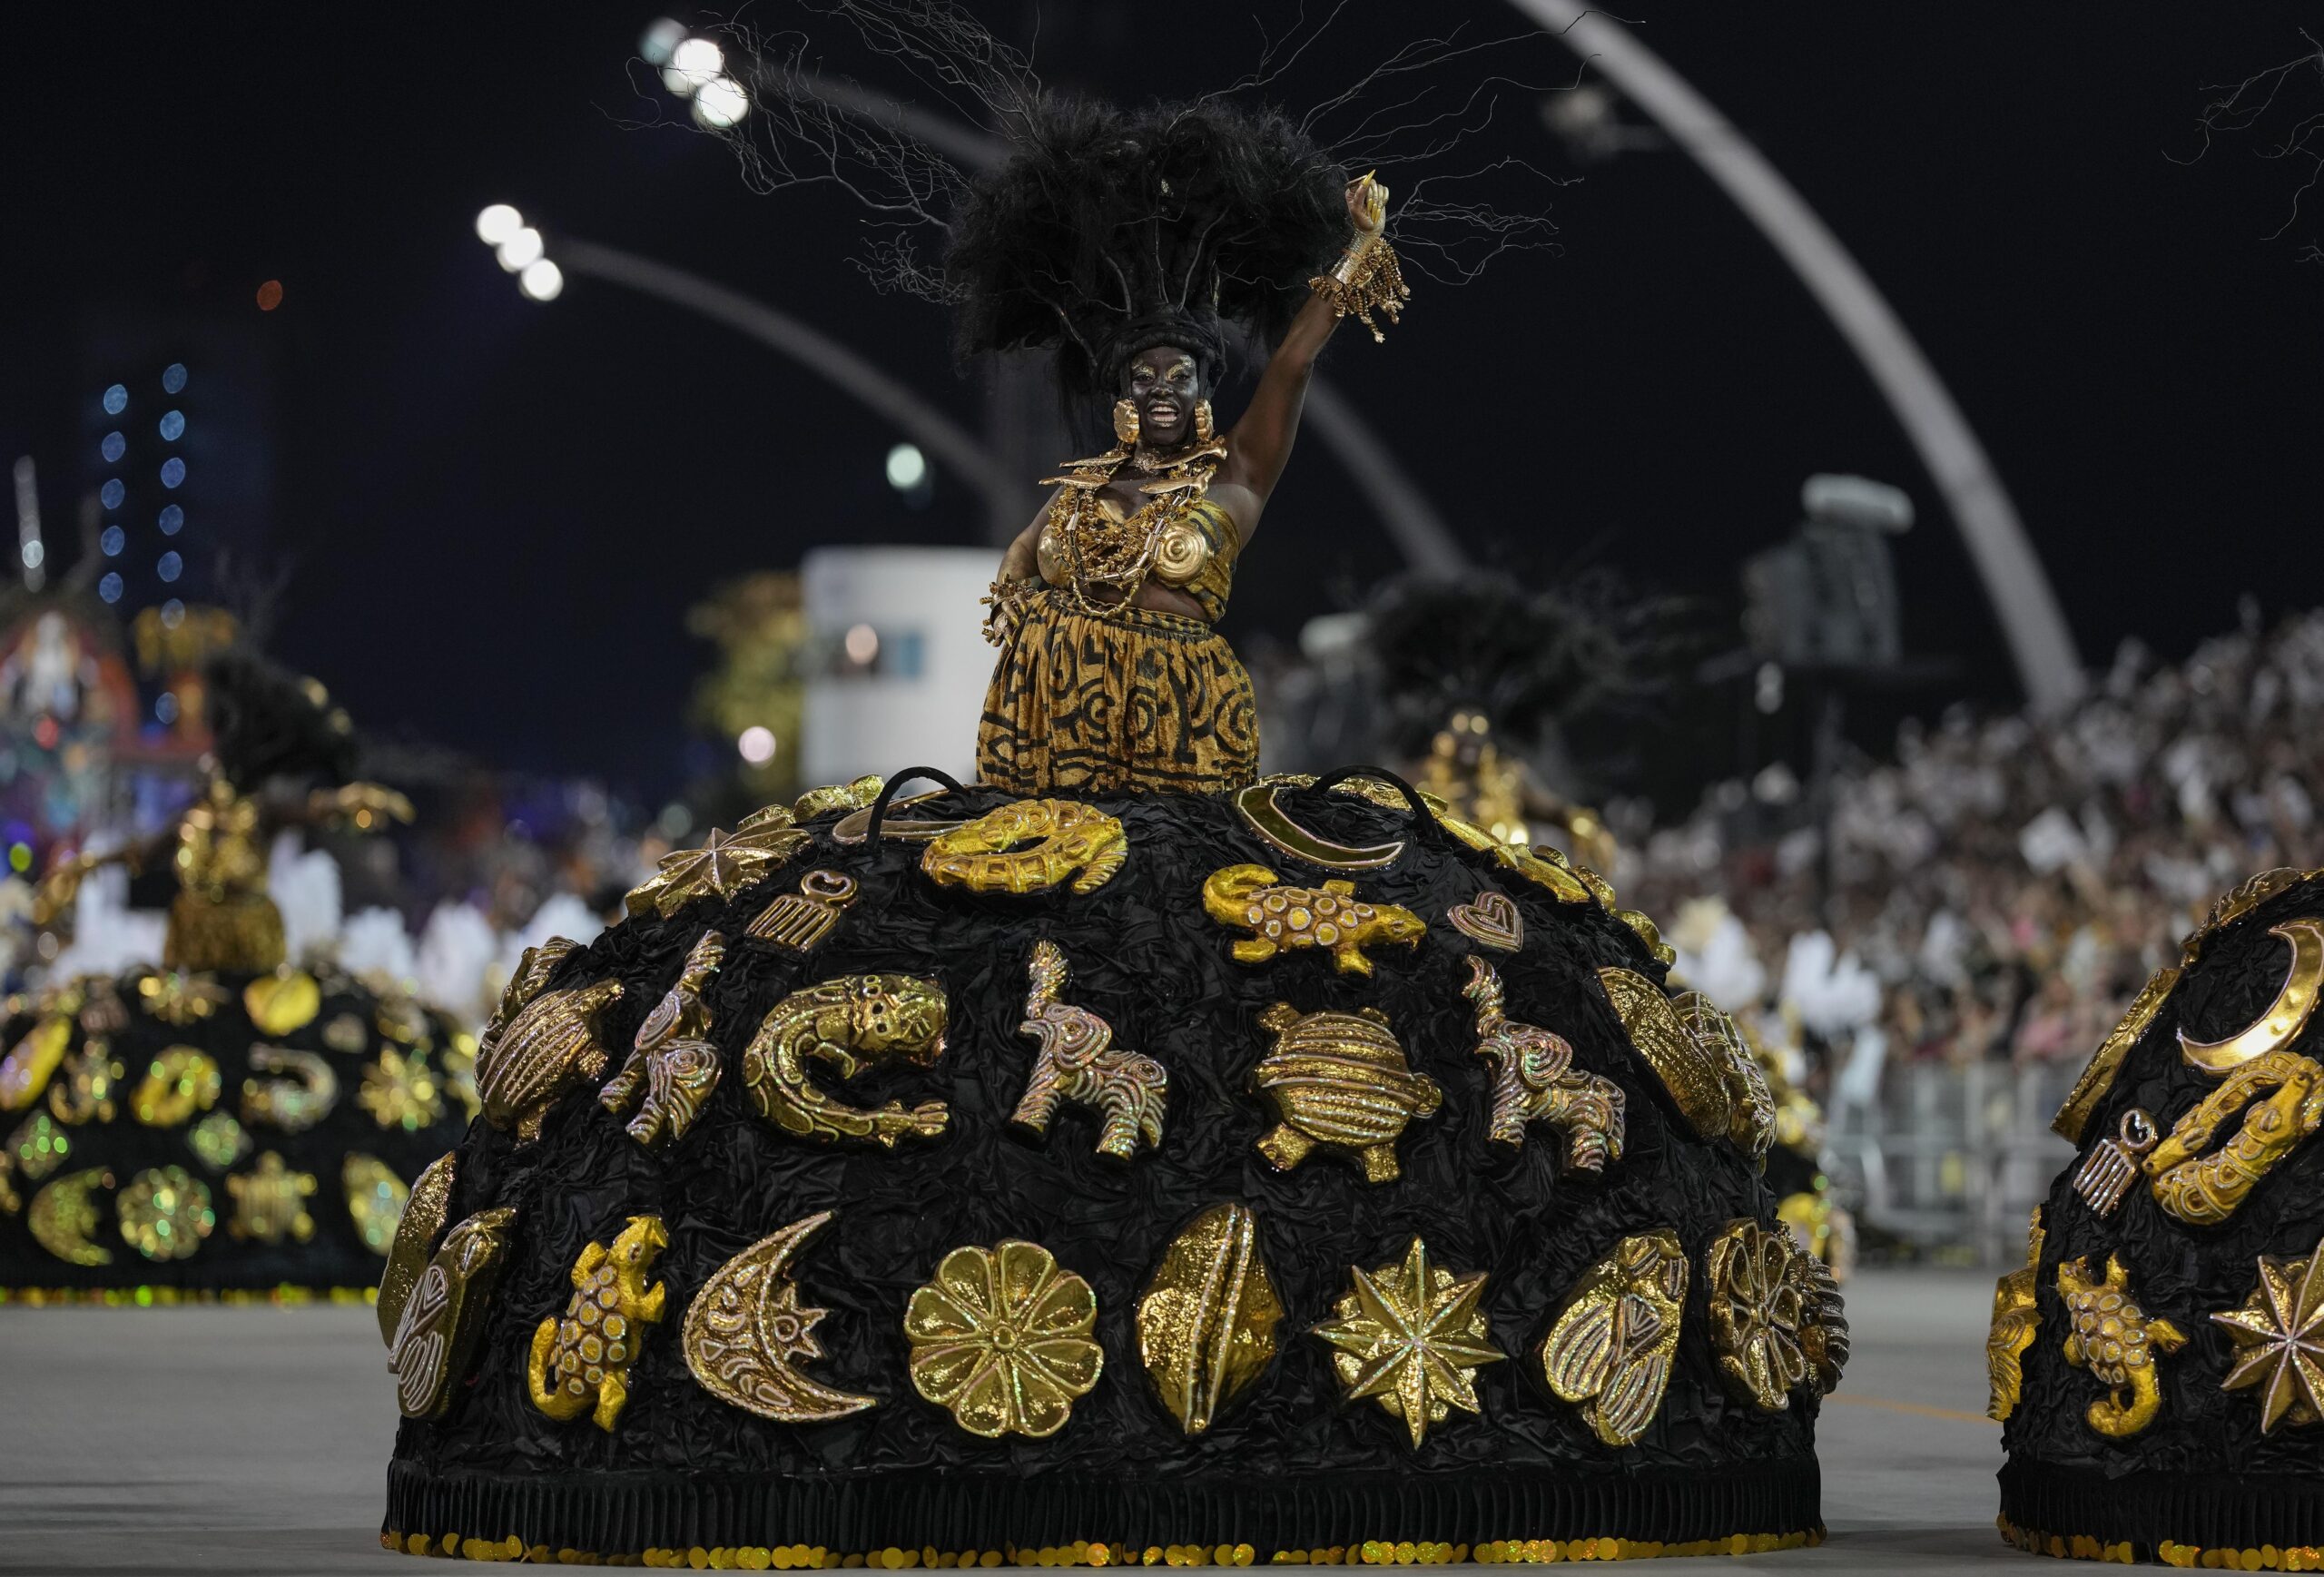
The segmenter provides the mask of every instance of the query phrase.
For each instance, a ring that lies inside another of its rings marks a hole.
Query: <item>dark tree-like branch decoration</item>
[[[959,293],[940,264],[970,178],[1007,158],[1016,143],[1070,113],[1043,84],[1029,54],[999,40],[954,0],[793,0],[793,9],[828,18],[845,40],[880,58],[909,88],[876,87],[825,67],[822,42],[803,31],[759,28],[747,13],[697,26],[726,51],[726,68],[750,93],[751,113],[734,126],[711,131],[734,152],[748,187],[761,194],[820,183],[846,191],[875,216],[858,262],[877,287],[950,304]],[[1514,96],[1529,109],[1541,94],[1576,87],[1579,68],[1534,82],[1499,73],[1472,76],[1458,64],[1488,54],[1497,61],[1544,38],[1537,32],[1471,40],[1458,27],[1445,35],[1403,42],[1357,81],[1326,93],[1289,123],[1349,176],[1375,169],[1398,195],[1393,235],[1411,271],[1445,283],[1468,281],[1503,251],[1557,249],[1545,192],[1567,182],[1518,156],[1467,157],[1469,145]],[[1249,106],[1281,85],[1346,6],[1339,0],[1311,24],[1302,5],[1289,29],[1275,35],[1259,25],[1256,62],[1225,84],[1164,108],[1196,121],[1226,99]],[[676,123],[658,109],[651,123]]]
[[[2324,45],[2304,29],[2300,34],[2309,46],[2306,53],[2235,83],[2207,85],[2203,91],[2208,96],[2197,121],[2201,144],[2193,155],[2177,162],[2191,163],[2209,152],[2215,139],[2249,135],[2257,158],[2289,163],[2300,175],[2280,222],[2266,238],[2280,240],[2313,217],[2311,194],[2324,178]],[[2299,261],[2324,263],[2324,245],[2311,239],[2300,246]]]

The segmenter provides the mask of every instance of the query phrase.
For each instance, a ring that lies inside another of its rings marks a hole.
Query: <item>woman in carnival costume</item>
[[[479,1041],[481,1122],[419,1183],[381,1288],[380,1318],[405,1418],[389,1470],[383,1542],[407,1552],[711,1566],[1528,1560],[1777,1548],[1820,1537],[1813,1421],[1847,1350],[1837,1292],[1784,1228],[1760,1176],[1776,1112],[1738,1033],[1714,1007],[1663,987],[1669,951],[1591,871],[1503,843],[1379,770],[1261,780],[1247,680],[1213,624],[1286,464],[1312,366],[1343,317],[1390,318],[1404,300],[1383,189],[1278,114],[1211,102],[1128,111],[1040,95],[1009,64],[1010,159],[959,188],[943,279],[965,351],[1052,349],[1065,391],[1118,442],[1057,472],[1042,513],[1009,550],[990,607],[1000,654],[984,707],[975,785],[921,771],[809,793],[666,859],[604,936],[532,955]],[[1273,350],[1239,419],[1219,411],[1226,356],[1244,333]],[[960,74],[1006,54],[956,11],[932,7]]]

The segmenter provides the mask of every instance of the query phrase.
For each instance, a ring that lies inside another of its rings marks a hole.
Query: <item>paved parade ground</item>
[[[375,1322],[367,1307],[0,1308],[0,1573],[302,1573],[429,1570],[380,1551],[377,1533],[396,1410]],[[2047,1571],[2001,1543],[1994,1526],[1998,1427],[1985,1420],[1982,1345],[1993,1287],[1990,1276],[1936,1271],[1866,1271],[1847,1287],[1855,1351],[1843,1390],[1827,1404],[1819,1439],[1830,1540],[1823,1548],[1747,1558],[1749,1572],[1940,1572],[2006,1564]],[[1691,1562],[1664,1569],[1699,1572],[1719,1569]]]

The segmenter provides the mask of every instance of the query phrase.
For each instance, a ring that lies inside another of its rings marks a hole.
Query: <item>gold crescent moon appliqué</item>
[[[1279,803],[1276,797],[1285,784],[1257,784],[1239,790],[1232,796],[1236,809],[1248,828],[1268,846],[1296,860],[1330,870],[1374,870],[1392,865],[1408,847],[1404,840],[1368,846],[1344,845],[1325,839],[1297,824]]]
[[[2181,1028],[2179,1036],[2182,1055],[2190,1065],[2214,1076],[2224,1076],[2247,1062],[2288,1046],[2306,1026],[2316,1009],[2320,988],[2324,988],[2324,916],[2298,918],[2271,928],[2269,933],[2284,941],[2291,950],[2290,964],[2276,998],[2258,1020],[2235,1034],[2216,1041],[2192,1041]]]
[[[792,1223],[729,1259],[703,1286],[687,1310],[681,1336],[684,1360],[698,1383],[718,1399],[777,1422],[799,1424],[835,1420],[876,1405],[876,1399],[826,1387],[799,1372],[796,1363],[825,1355],[813,1330],[829,1311],[801,1305],[797,1285],[787,1274],[790,1262],[811,1237],[832,1219],[833,1212],[823,1211]]]

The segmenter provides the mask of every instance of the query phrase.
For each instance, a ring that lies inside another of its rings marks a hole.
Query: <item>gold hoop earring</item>
[[[1112,412],[1113,429],[1119,442],[1125,447],[1136,445],[1140,433],[1140,419],[1137,408],[1131,399],[1123,397],[1115,403]]]
[[[1196,402],[1193,414],[1192,436],[1197,444],[1208,444],[1213,439],[1215,430],[1213,408],[1209,399],[1206,398]]]

